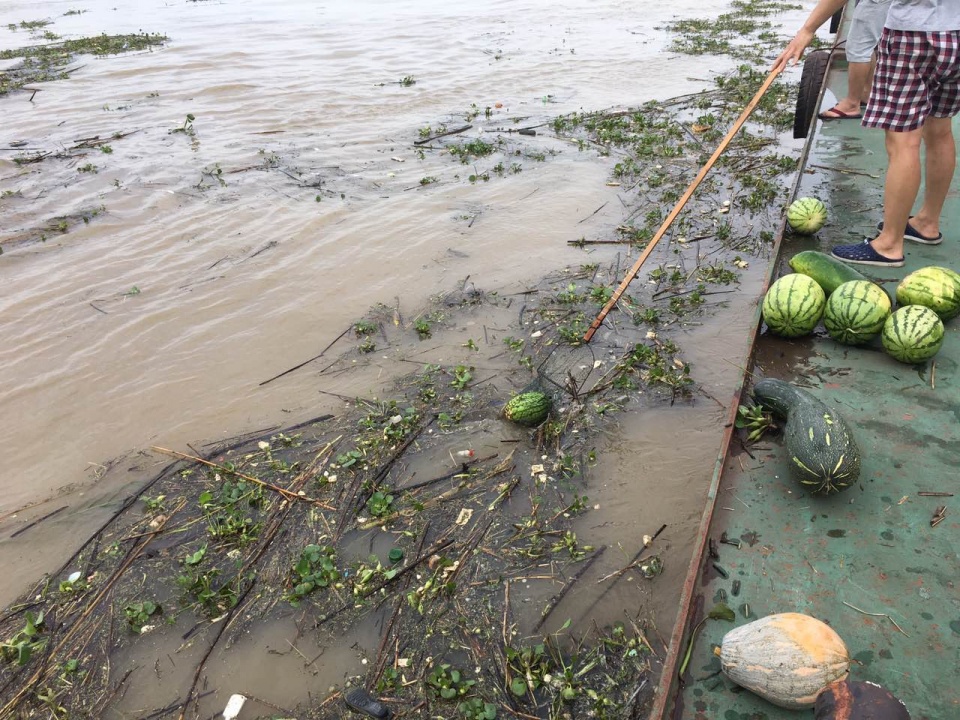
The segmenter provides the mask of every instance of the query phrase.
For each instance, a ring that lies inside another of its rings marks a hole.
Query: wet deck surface
[[[941,720],[960,716],[960,595],[957,591],[960,506],[957,468],[960,463],[960,320],[947,323],[945,342],[937,357],[923,366],[902,365],[883,352],[878,340],[863,349],[839,345],[824,334],[792,342],[763,335],[758,339],[754,373],[794,381],[837,410],[852,427],[864,458],[860,484],[832,498],[811,497],[791,478],[779,438],[765,439],[745,449],[735,437],[723,470],[709,537],[719,544],[719,559],[703,559],[689,626],[699,621],[723,596],[738,615],[734,623],[708,620],[697,640],[680,692],[674,685],[666,717],[702,720],[775,720],[813,715],[776,707],[724,679],[713,650],[727,631],[752,619],[779,612],[802,612],[826,621],[842,636],[852,656],[851,678],[882,683],[905,702],[914,720]],[[829,224],[812,240],[784,239],[780,263],[804,249],[821,249],[856,241],[869,234],[881,216],[883,175],[886,165],[882,133],[843,121],[818,125],[800,195],[824,198],[830,210]],[[893,296],[897,281],[909,272],[929,264],[960,268],[960,200],[954,191],[948,199],[941,226],[947,241],[935,248],[907,243],[905,268],[883,269],[875,276]],[[946,506],[946,518],[934,528],[930,522],[938,506]],[[718,543],[724,531],[740,548]],[[843,84],[845,78],[836,72],[830,83]],[[920,495],[938,492],[956,493],[955,497]],[[828,92],[824,107],[834,100]]]

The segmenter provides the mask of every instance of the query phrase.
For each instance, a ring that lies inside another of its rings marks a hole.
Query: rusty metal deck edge
[[[740,400],[753,359],[761,325],[761,305],[758,301],[755,311],[753,327],[754,332],[741,363],[743,371],[737,386],[732,394],[720,450],[708,490],[705,507],[700,522],[691,560],[681,592],[679,608],[654,698],[654,706],[647,720],[664,720],[677,680],[677,667],[690,621],[689,615],[694,596],[697,577],[703,561],[717,496],[722,481],[722,471],[727,459],[736,428],[735,422]],[[759,298],[763,296],[776,275],[780,260],[783,237],[786,227],[785,213],[774,241],[772,257]],[[789,198],[791,202],[798,193],[816,129],[816,118],[814,116],[798,161],[798,170]],[[830,57],[827,70],[817,98],[818,108],[828,85],[827,78],[832,70],[836,54],[841,42],[841,33],[837,33],[830,51]]]

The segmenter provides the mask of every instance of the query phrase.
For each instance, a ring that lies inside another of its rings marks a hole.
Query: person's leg
[[[918,194],[921,180],[920,146],[923,133],[923,128],[906,131],[885,130],[886,145],[889,161],[884,190],[884,215],[883,228],[871,244],[874,250],[887,258],[898,259],[903,257],[903,231],[907,224],[911,210]]]
[[[952,118],[928,117],[923,128],[923,140],[926,154],[925,163],[923,204],[910,221],[911,225],[924,236],[935,237],[940,233],[939,223],[941,212],[954,175],[956,160],[956,148],[952,128]]]
[[[819,118],[824,119],[841,119],[847,117],[857,118],[861,116],[861,102],[866,100],[869,93],[869,78],[872,71],[870,62],[852,62],[848,62],[848,88],[846,96],[842,98],[831,108],[820,113]]]

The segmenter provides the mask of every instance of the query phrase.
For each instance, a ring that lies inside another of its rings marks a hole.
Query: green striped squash
[[[960,315],[960,286],[954,278],[956,273],[943,268],[932,266],[919,269],[907,275],[898,286],[896,292],[898,306],[919,305],[931,308],[943,322]]]
[[[823,202],[816,198],[804,197],[796,200],[788,207],[787,220],[791,228],[798,233],[805,234],[812,234],[821,229],[827,218],[827,210]]]
[[[797,337],[808,334],[815,328],[821,317],[826,303],[826,297],[821,287],[815,280],[803,274],[793,273],[784,276],[775,281],[766,293],[762,305],[762,317],[772,333],[785,337]]]
[[[830,336],[838,342],[849,345],[861,345],[875,337],[882,331],[884,324],[892,309],[890,298],[885,291],[876,284],[865,280],[854,280],[843,283],[831,294],[826,303],[823,319],[825,328]]]
[[[944,339],[944,327],[942,322],[934,311],[922,305],[908,305],[897,310],[888,318],[884,325],[881,338],[884,349],[893,357],[901,362],[914,364],[923,362],[931,358],[939,351]]]
[[[778,379],[765,378],[754,384],[753,395],[758,402],[775,414],[786,419],[783,435],[785,447],[789,457],[792,476],[812,494],[830,495],[841,491],[858,481],[861,467],[861,455],[849,427],[840,415],[808,392]]]

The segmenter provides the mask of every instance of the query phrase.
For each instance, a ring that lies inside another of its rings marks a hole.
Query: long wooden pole
[[[665,233],[709,171],[754,110],[781,70],[776,69],[771,71],[757,92],[730,129],[710,158],[704,165],[690,185],[666,218],[636,262],[628,272],[614,293],[587,330],[583,338],[583,342],[589,342],[610,311],[616,304]]]

